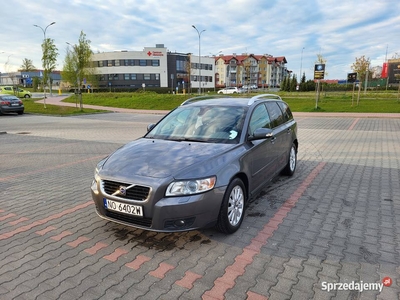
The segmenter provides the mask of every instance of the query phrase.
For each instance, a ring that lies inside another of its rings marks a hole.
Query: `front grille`
[[[110,218],[118,220],[132,224],[145,227],[150,228],[152,223],[152,219],[150,218],[144,218],[134,217],[122,214],[117,213],[110,211],[106,211],[106,216]]]
[[[133,200],[140,201],[145,201],[148,197],[150,193],[150,188],[144,186],[136,185],[126,190],[126,195],[118,194],[119,195],[115,195],[120,198]],[[103,180],[102,183],[103,188],[105,193],[109,195],[113,195],[115,192],[119,190],[121,186],[125,187],[125,188],[131,185],[132,184],[127,183],[117,182],[107,180]]]

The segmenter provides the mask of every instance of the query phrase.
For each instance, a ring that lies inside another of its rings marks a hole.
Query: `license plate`
[[[134,205],[123,203],[122,203],[104,198],[103,200],[104,204],[104,206],[106,209],[126,214],[136,216],[143,216],[143,210],[141,206]]]
[[[19,104],[17,103],[12,103],[11,106],[19,106]]]

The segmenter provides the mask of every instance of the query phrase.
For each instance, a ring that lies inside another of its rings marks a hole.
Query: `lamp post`
[[[205,30],[200,31],[195,27],[197,26],[193,25],[191,26],[197,31],[199,39],[199,94],[201,94],[201,42],[200,44],[201,32],[202,34]]]
[[[41,26],[33,24],[35,25],[32,25],[41,29],[43,33],[44,39],[43,38],[44,47],[46,47],[46,31],[48,27],[55,24],[55,22],[51,22],[53,23],[48,24],[45,28],[44,30]],[[44,99],[44,106],[46,109],[46,101],[45,103],[46,95],[45,86],[45,82],[43,82]],[[48,49],[44,48],[43,50],[43,54],[44,53],[48,52],[46,50]]]
[[[303,52],[305,48],[304,46],[302,49],[301,55],[301,59],[300,70],[299,83],[301,83],[301,78],[302,74],[301,76],[302,70],[302,64],[303,56]]]
[[[2,80],[1,72],[0,73],[0,85]],[[6,53],[3,51],[1,52],[0,53],[1,54]]]

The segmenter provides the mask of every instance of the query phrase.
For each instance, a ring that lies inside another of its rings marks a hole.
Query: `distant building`
[[[21,71],[5,73],[0,73],[0,85],[8,85],[28,87],[32,87],[33,83],[33,80],[35,77],[41,80],[43,76],[43,70],[36,70],[32,71]],[[61,76],[60,71],[53,71],[49,76],[53,87],[59,87],[61,84]]]
[[[197,56],[190,53],[169,52],[163,44],[158,44],[153,47],[144,47],[142,51],[126,51],[128,50],[97,53],[93,53],[92,60],[95,74],[98,78],[97,84],[99,88],[137,89],[142,88],[169,88],[172,92],[191,91],[201,89],[208,90],[228,86],[234,86],[241,87],[245,85],[261,87],[278,87],[289,73],[286,66],[287,62],[285,57],[274,57],[270,55],[256,55],[252,54],[208,56]],[[31,86],[33,77],[41,78],[43,71],[37,70],[30,72],[17,72],[0,74],[0,85],[10,85]],[[60,71],[55,71],[50,75],[53,87],[67,88],[74,85],[62,81]]]
[[[289,73],[286,66],[287,61],[285,57],[275,57],[265,54],[266,55],[243,54],[239,55],[235,54],[229,55],[220,55],[215,57],[216,71],[216,83],[217,87],[232,86],[236,86],[240,87],[245,85],[261,87],[278,87],[284,79]]]
[[[169,88],[173,91],[190,88],[198,88],[200,83],[202,88],[208,89],[214,87],[214,58],[202,57],[201,58],[199,67],[199,57],[189,54],[168,52],[162,43],[153,47],[146,47],[141,51],[119,51],[99,53],[94,54],[92,58],[95,69],[95,73],[99,75],[99,87],[129,88],[158,87]],[[199,76],[201,72],[201,80]]]

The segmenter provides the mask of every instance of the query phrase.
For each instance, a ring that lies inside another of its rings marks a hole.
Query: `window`
[[[129,80],[130,78],[130,74],[124,74],[124,80]]]
[[[139,65],[142,66],[146,66],[147,64],[146,60],[142,59],[139,60]]]
[[[177,60],[176,63],[176,70],[179,71],[186,71],[185,68],[185,61],[181,60]]]
[[[98,65],[99,67],[103,67],[103,61],[98,61]]]
[[[120,60],[115,60],[115,66],[120,66]]]
[[[123,65],[126,66],[134,66],[134,60],[130,59],[126,59],[123,61]]]
[[[286,103],[282,102],[278,102],[278,104],[280,107],[283,113],[284,120],[285,122],[289,120],[292,120],[293,118],[292,112],[291,111],[289,107]]]
[[[151,75],[149,74],[144,74],[144,80],[150,80],[151,79]]]
[[[152,66],[160,66],[160,64],[159,60],[152,60],[151,63],[152,61]]]
[[[272,129],[284,123],[284,119],[281,110],[276,102],[267,102],[266,104],[271,120]]]
[[[255,108],[251,117],[249,125],[249,135],[253,135],[254,131],[259,128],[271,128],[270,119],[268,112],[264,104],[261,104]]]
[[[137,78],[136,74],[130,74],[131,76],[131,80],[136,80]]]

